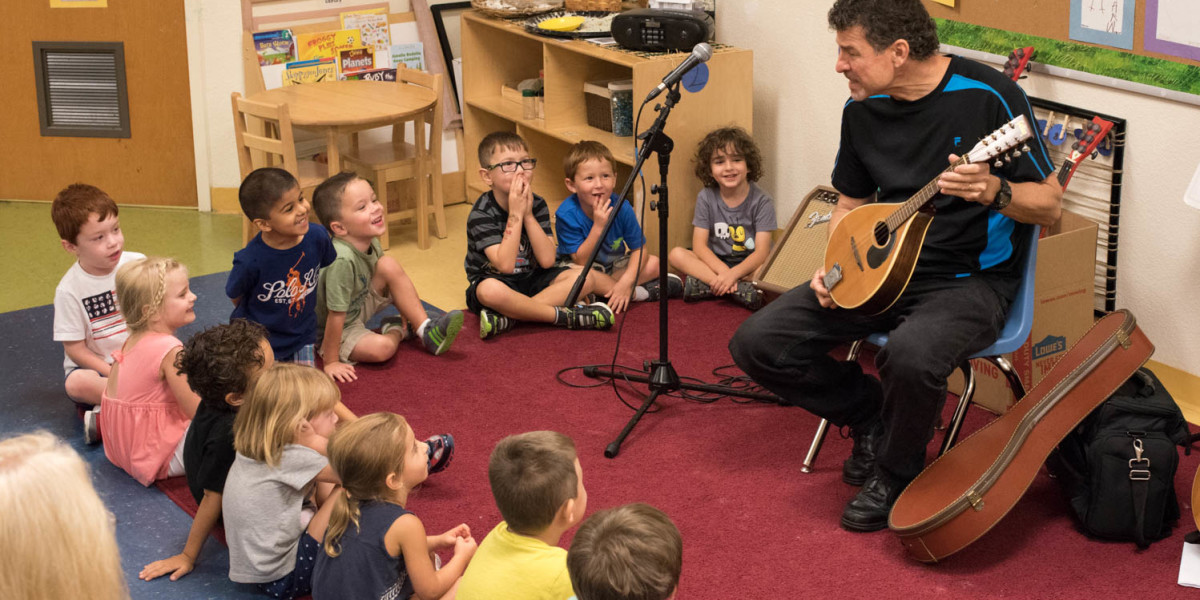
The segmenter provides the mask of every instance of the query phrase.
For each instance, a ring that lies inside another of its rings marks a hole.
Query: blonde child
[[[334,235],[335,260],[320,272],[317,299],[318,350],[322,357],[324,370],[339,382],[356,380],[353,364],[357,362],[384,362],[392,357],[411,328],[425,349],[433,355],[441,355],[449,349],[462,326],[463,314],[460,310],[428,315],[410,278],[395,259],[384,255],[379,237],[387,228],[384,210],[369,182],[350,172],[341,172],[322,182],[314,192],[314,208],[322,224]],[[394,305],[402,318],[385,323],[380,334],[366,329],[366,322],[389,305]]]
[[[174,365],[183,343],[173,335],[177,329],[194,321],[193,306],[197,296],[190,291],[187,269],[172,258],[148,257],[124,265],[117,271],[116,286],[118,300],[125,316],[129,336],[120,350],[113,352],[114,364],[102,397],[99,424],[104,434],[104,450],[109,460],[146,486],[161,478],[184,475],[183,447],[186,432],[200,400]]]
[[[37,432],[0,441],[0,531],[0,547],[4,548],[4,566],[0,570],[0,598],[42,599],[85,598],[96,600],[124,600],[129,598],[116,541],[112,517],[93,488],[88,470],[81,458],[60,440],[45,432]]]
[[[245,400],[234,422],[234,445],[237,453],[225,483],[222,504],[230,561],[230,579],[236,582],[257,584],[262,591],[276,598],[291,598],[310,594],[312,568],[333,503],[325,502],[315,511],[304,506],[319,482],[333,484],[339,481],[325,456],[327,441],[339,420],[335,411],[341,395],[332,378],[314,368],[287,363],[277,363],[262,371],[247,390]],[[324,494],[315,494],[320,501]]]
[[[344,492],[332,500],[334,507],[324,537],[324,552],[318,554],[313,581],[313,596],[315,600],[349,598],[452,598],[459,579],[477,547],[467,524],[462,524],[440,535],[428,537],[421,521],[405,508],[410,494],[428,475],[427,444],[419,441],[403,417],[389,413],[374,413],[336,431],[328,446],[330,463],[343,481]],[[436,550],[454,549],[454,557],[438,571],[435,567],[430,554]]]
[[[612,193],[616,182],[614,155],[603,143],[584,140],[572,146],[563,162],[566,188],[573,194],[565,199],[556,211],[556,230],[560,260],[582,266],[599,243],[604,243],[593,266],[600,271],[590,274],[596,293],[602,295],[614,313],[622,313],[631,301],[654,301],[659,299],[659,259],[645,248],[646,241],[632,206]],[[668,297],[682,296],[683,284],[678,275],[668,274]],[[605,237],[601,237],[609,220],[615,220]]]
[[[97,410],[111,370],[112,352],[120,348],[128,336],[124,318],[116,301],[115,278],[118,267],[145,255],[124,251],[124,238],[118,218],[118,206],[105,192],[91,185],[75,183],[60,191],[52,203],[51,215],[64,249],[77,259],[63,276],[55,290],[53,339],[64,345],[65,390],[68,397],[87,410],[84,414],[84,440],[90,444],[100,442],[97,424]]]
[[[573,441],[566,435],[551,431],[535,431],[505,438],[498,443],[489,460],[488,475],[492,491],[503,520],[484,539],[460,583],[457,596],[458,600],[565,600],[573,595],[567,564],[567,551],[557,546],[562,535],[581,522],[587,506],[587,493],[583,485],[581,468]]]
[[[682,568],[682,541],[679,530],[665,513],[648,504],[634,503],[594,513],[582,524],[574,537],[566,559],[577,600],[667,600],[675,595]]]
[[[765,261],[770,252],[772,232],[778,227],[772,198],[755,184],[763,174],[761,153],[750,134],[738,127],[727,127],[710,132],[699,144],[695,158],[695,174],[705,186],[698,195],[694,212],[692,249],[676,247],[669,254],[669,265],[685,275],[684,300],[689,302],[715,297],[727,297],[753,311],[763,305],[762,293],[749,282],[754,273]]]

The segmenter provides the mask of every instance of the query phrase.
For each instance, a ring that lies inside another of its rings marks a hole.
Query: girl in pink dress
[[[174,362],[183,344],[172,334],[195,319],[193,308],[196,296],[189,290],[187,269],[172,258],[149,257],[122,265],[116,276],[117,299],[126,318],[129,336],[120,350],[113,353],[113,368],[102,398],[99,419],[106,456],[145,486],[165,477],[184,475],[182,451],[186,431],[200,399],[189,387],[185,376],[178,372]]]

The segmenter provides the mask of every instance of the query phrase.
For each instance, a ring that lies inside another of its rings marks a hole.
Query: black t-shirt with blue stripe
[[[936,89],[916,101],[901,101],[885,95],[872,96],[861,101],[848,101],[843,110],[841,141],[832,176],[833,186],[847,197],[867,198],[876,193],[878,202],[904,202],[947,168],[949,154],[965,155],[981,139],[1022,113],[1033,127],[1036,121],[1027,98],[1020,88],[996,69],[953,55],[946,72]],[[1018,278],[1029,228],[983,205],[939,193],[932,200],[937,212],[925,239],[914,277],[962,277],[984,272],[1010,278]],[[1014,182],[1043,181],[1054,168],[1037,133],[1027,142],[1031,150],[1000,168],[992,167],[992,173]]]

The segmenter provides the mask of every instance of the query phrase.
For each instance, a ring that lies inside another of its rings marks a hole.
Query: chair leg
[[[416,180],[417,198],[417,220],[418,248],[422,250],[428,249],[432,243],[429,237],[430,193],[421,169],[419,167]]]
[[[443,180],[440,167],[441,163],[440,159],[435,159],[431,161],[430,177],[432,184],[432,207],[434,212],[435,228],[435,235],[440,239],[446,238],[447,234],[444,207]]]
[[[1010,385],[1015,401],[1021,400],[1024,396],[1026,392],[1019,376],[1009,361],[1002,356],[986,357],[985,359],[997,366],[1005,376]]]
[[[829,423],[826,419],[822,419],[819,424],[815,433],[801,468],[801,473],[811,473],[816,459],[818,455],[829,427]],[[851,344],[847,354],[846,361],[857,361],[862,346],[863,340],[857,340]]]
[[[815,434],[800,470],[803,473],[811,473],[813,469],[813,465],[818,455],[829,427],[829,423],[826,419],[822,419],[818,426]]]
[[[383,208],[383,216],[385,228],[381,238],[381,243],[382,247],[386,252],[390,247],[390,230],[391,222],[388,215],[389,208],[388,183],[382,171],[375,171],[374,175],[377,198]]]
[[[960,396],[954,413],[945,434],[939,455],[944,454],[956,443],[958,436],[975,388],[975,374],[968,359],[959,367],[964,375],[964,388]]]

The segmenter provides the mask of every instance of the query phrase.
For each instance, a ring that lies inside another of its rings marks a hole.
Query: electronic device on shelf
[[[656,52],[671,51],[691,51],[696,44],[712,40],[715,30],[713,18],[703,11],[683,11],[648,9],[639,9],[621,13],[614,17],[611,27],[611,34],[620,46],[632,50]]]

